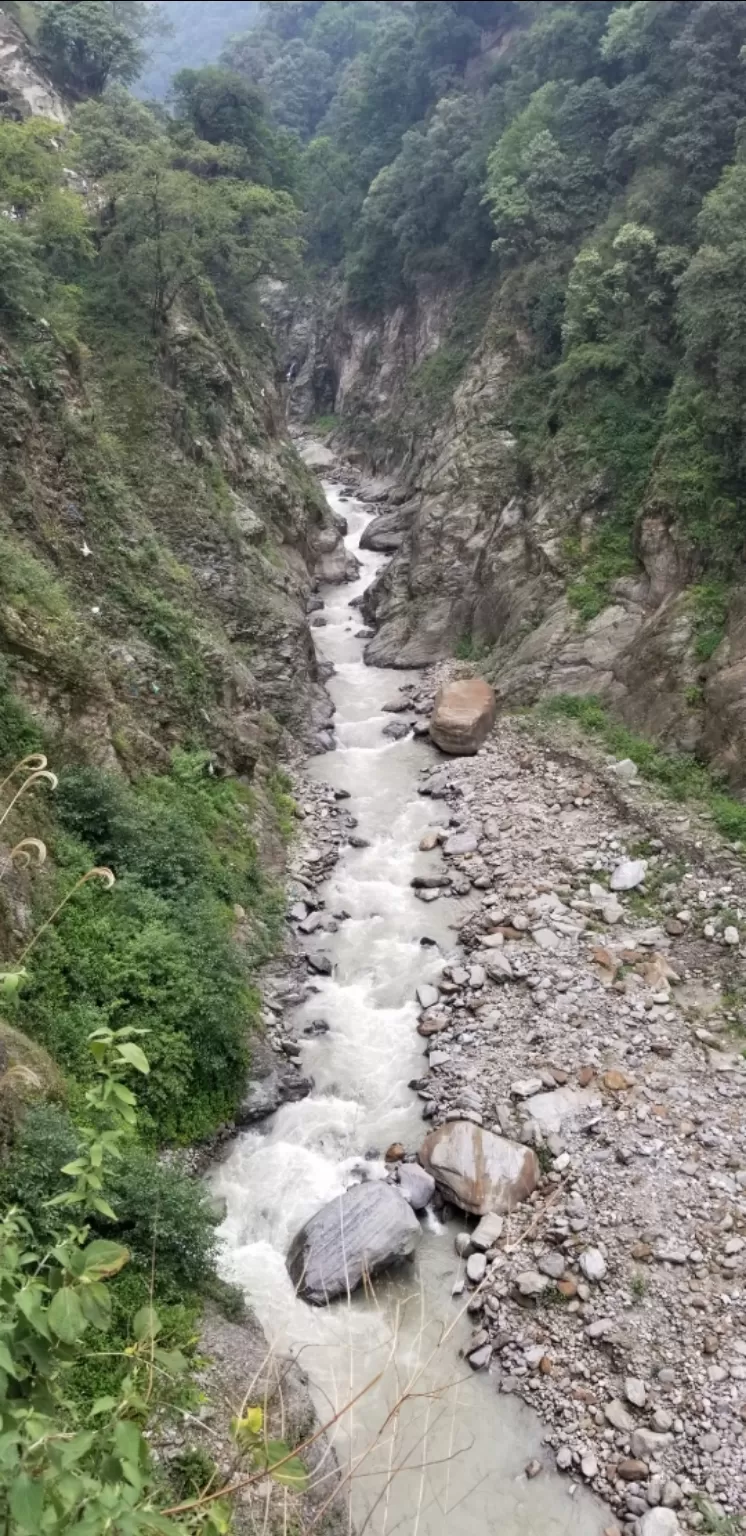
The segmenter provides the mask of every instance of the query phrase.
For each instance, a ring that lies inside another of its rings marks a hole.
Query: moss
[[[693,613],[695,637],[695,654],[698,661],[705,663],[711,659],[724,639],[730,595],[730,590],[725,583],[712,578],[689,589],[689,597]]]

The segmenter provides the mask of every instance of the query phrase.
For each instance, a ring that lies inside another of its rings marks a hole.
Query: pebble
[[[597,1284],[604,1278],[607,1272],[607,1262],[598,1248],[589,1248],[580,1254],[579,1262],[580,1267],[587,1280]]]

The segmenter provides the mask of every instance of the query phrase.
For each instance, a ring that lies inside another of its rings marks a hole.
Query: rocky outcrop
[[[431,1133],[425,1140],[419,1154],[421,1163],[433,1176],[442,1193],[464,1210],[478,1216],[489,1213],[504,1214],[511,1212],[532,1193],[538,1183],[540,1171],[536,1155],[532,1149],[495,1134],[468,1120],[452,1120]]]
[[[61,124],[65,123],[67,115],[63,102],[35,60],[28,41],[20,28],[4,8],[0,8],[0,116],[17,120],[32,116],[41,116]]]
[[[448,755],[473,755],[484,742],[495,721],[496,715],[496,703],[494,691],[482,678],[471,678],[448,683],[442,687],[437,694],[429,728],[432,742]]]
[[[393,1186],[383,1183],[367,1183],[353,1187],[318,1211],[305,1225],[292,1241],[287,1260],[288,1269],[301,1297],[315,1305],[323,1305],[336,1297],[353,1291],[363,1280],[413,1257],[420,1234],[419,1224],[411,1206]]]

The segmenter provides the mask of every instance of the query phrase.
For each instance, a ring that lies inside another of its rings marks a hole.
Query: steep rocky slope
[[[603,477],[556,453],[533,475],[512,429],[512,387],[523,359],[524,339],[509,328],[497,300],[486,318],[476,310],[479,333],[467,357],[461,333],[457,352],[451,340],[469,296],[431,283],[423,286],[415,304],[390,310],[377,321],[356,316],[335,297],[293,305],[273,293],[268,306],[282,345],[292,410],[299,418],[336,411],[335,438],[381,476],[384,508],[368,537],[395,556],[366,600],[365,614],[378,631],[366,650],[371,664],[415,667],[458,653],[480,660],[505,703],[526,703],[555,692],[598,693],[629,723],[677,749],[701,751],[740,785],[746,717],[743,700],[746,634],[740,600],[733,600],[721,640],[706,661],[700,655],[702,569],[660,510],[641,515],[636,534],[636,570],[612,583],[609,601],[585,623],[566,596],[577,571],[577,550],[588,545],[609,510],[609,493]]]

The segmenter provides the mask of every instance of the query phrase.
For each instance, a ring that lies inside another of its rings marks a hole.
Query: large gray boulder
[[[367,1183],[351,1188],[316,1212],[294,1238],[287,1255],[287,1267],[300,1297],[315,1305],[322,1305],[357,1288],[364,1276],[371,1278],[383,1270],[412,1258],[420,1235],[419,1222],[407,1200],[391,1185],[384,1183]]]
[[[532,1149],[497,1135],[467,1120],[455,1120],[446,1123],[426,1137],[419,1154],[420,1162],[433,1176],[442,1193],[464,1210],[479,1216],[492,1212],[505,1215],[530,1196],[537,1185],[540,1171],[536,1155]]]
[[[493,689],[481,678],[472,678],[446,684],[439,690],[430,722],[430,738],[443,751],[451,755],[474,755],[483,744],[495,721],[496,715],[496,701]]]

